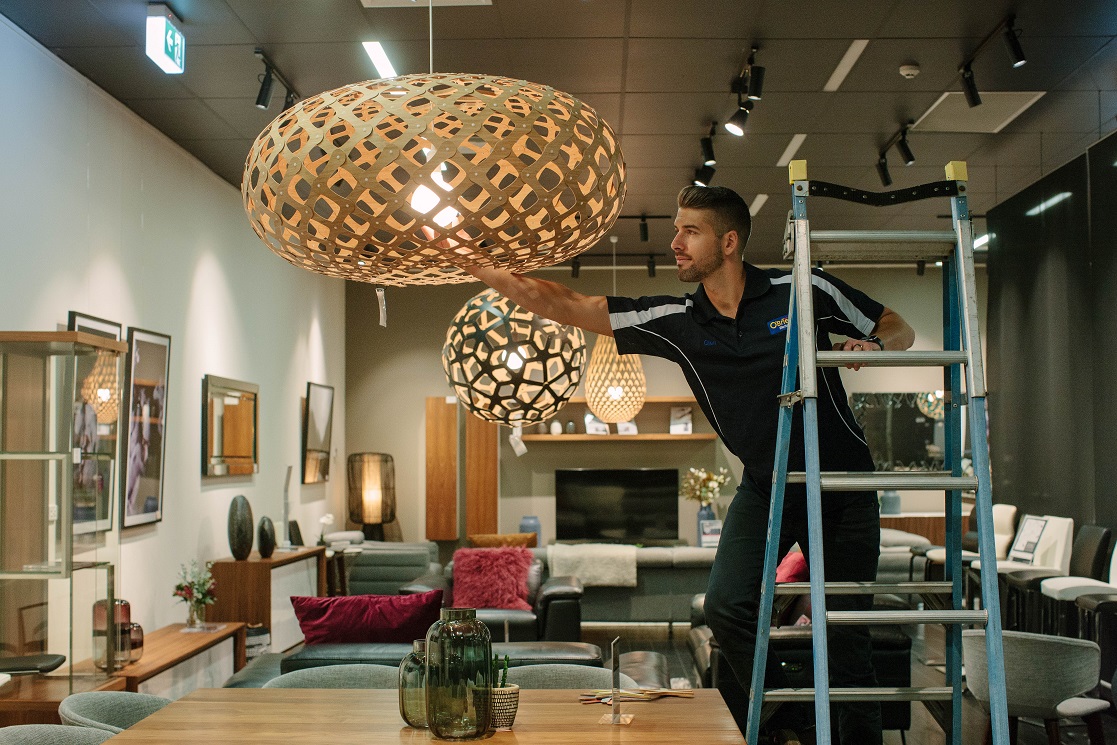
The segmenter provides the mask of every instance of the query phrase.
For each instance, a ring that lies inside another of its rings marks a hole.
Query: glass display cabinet
[[[126,352],[126,343],[86,332],[54,332],[0,332],[0,656],[65,655],[65,663],[49,674],[16,677],[67,682],[69,691],[88,690],[114,670],[116,635],[94,642],[94,607],[115,607],[115,566],[120,562],[116,475],[120,444],[122,355]],[[95,645],[102,660],[93,660]]]

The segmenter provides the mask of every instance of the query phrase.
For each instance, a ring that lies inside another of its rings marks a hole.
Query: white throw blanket
[[[576,576],[585,586],[606,586],[635,587],[637,583],[636,568],[636,547],[631,545],[605,544],[552,544],[547,547],[547,558],[550,576]]]

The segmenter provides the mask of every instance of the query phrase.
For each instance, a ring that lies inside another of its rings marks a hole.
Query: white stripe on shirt
[[[688,298],[684,304],[675,303],[656,306],[642,311],[631,311],[611,313],[609,317],[612,329],[617,330],[634,326],[638,326],[658,318],[677,313],[685,313],[687,308],[692,306],[692,301]]]
[[[835,301],[839,308],[853,325],[866,336],[871,335],[873,330],[876,326],[876,322],[867,316],[830,282],[819,276],[812,274],[812,284],[825,292]],[[771,279],[771,284],[790,284],[793,276],[789,274],[785,276]]]

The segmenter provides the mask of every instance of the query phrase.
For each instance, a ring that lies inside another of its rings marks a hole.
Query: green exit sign
[[[186,42],[184,36],[176,24],[178,20],[165,4],[150,4],[148,10],[146,33],[146,54],[167,74],[179,74],[184,71]]]

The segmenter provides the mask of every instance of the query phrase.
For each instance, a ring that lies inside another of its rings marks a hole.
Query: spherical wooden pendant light
[[[606,233],[619,214],[625,191],[625,168],[615,134],[593,109],[564,92],[526,81],[474,74],[416,74],[353,84],[319,94],[286,110],[258,136],[249,154],[242,183],[242,198],[253,229],[271,250],[296,266],[322,274],[389,285],[440,284],[474,281],[459,267],[480,264],[519,272],[560,263],[592,246]]]
[[[471,299],[457,314],[448,330],[442,354],[445,373],[458,398],[472,413],[485,420],[520,426],[547,420],[566,404],[577,388],[585,362],[585,337],[580,329],[551,321],[518,306],[495,290],[487,289]]]
[[[118,379],[118,355],[114,353],[98,352],[93,368],[82,383],[81,394],[83,399],[93,407],[98,422],[102,424],[117,423],[119,414],[120,390]]]
[[[587,406],[598,419],[608,423],[613,423],[632,420],[643,407],[646,395],[646,381],[639,354],[619,355],[614,337],[599,334],[591,354],[586,376],[586,394]]]

